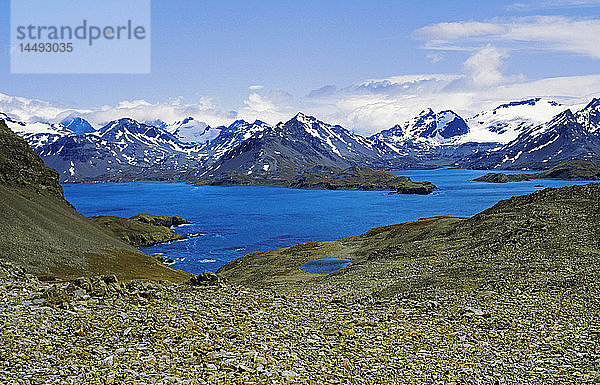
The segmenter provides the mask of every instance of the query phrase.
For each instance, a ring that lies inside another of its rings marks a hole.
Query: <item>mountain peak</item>
[[[575,119],[573,112],[572,113],[571,109],[566,109],[566,110],[562,112],[554,117],[551,122],[556,121],[561,121],[571,119]]]
[[[194,118],[190,116],[190,117],[185,118],[182,122],[182,124],[186,124],[189,123],[189,122],[194,120]]]
[[[584,108],[584,110],[593,109],[598,109],[596,108],[600,107],[600,98],[593,98],[591,102]]]
[[[428,107],[420,112],[418,116],[420,117],[425,116],[427,116],[435,114],[432,108]]]
[[[527,99],[518,101],[514,101],[500,105],[495,109],[499,109],[512,107],[525,105],[529,105],[533,106],[534,105],[542,99],[540,98],[530,98],[532,99]]]
[[[132,118],[126,117],[116,120],[120,124],[139,124],[139,122],[138,122]]]
[[[82,134],[91,133],[96,131],[92,125],[86,120],[80,117],[72,116],[61,121],[61,124],[71,131],[76,134]]]
[[[256,119],[253,124],[253,125],[258,126],[268,126],[268,124],[260,120]]]
[[[227,127],[230,129],[234,129],[248,124],[249,123],[242,119],[238,119],[229,126]]]
[[[293,120],[298,121],[302,123],[306,123],[311,120],[314,120],[314,118],[303,113],[303,112],[299,112],[290,120]]]

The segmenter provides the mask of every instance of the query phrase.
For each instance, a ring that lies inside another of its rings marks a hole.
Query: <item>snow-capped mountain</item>
[[[288,121],[273,126],[258,120],[251,123],[240,119],[228,126],[211,127],[190,117],[171,124],[158,120],[150,124],[127,118],[111,121],[96,131],[85,119],[73,116],[58,124],[21,122],[13,117],[0,113],[11,129],[27,140],[48,165],[58,170],[63,182],[165,179],[192,180],[227,178],[231,173],[265,181],[292,177],[303,170],[315,166],[328,166],[342,168],[358,165],[381,169],[416,168],[444,166],[455,166],[475,168],[547,168],[560,161],[571,159],[585,159],[596,160],[600,158],[600,102],[597,98],[575,114],[558,103],[542,99],[531,99],[504,104],[466,119],[451,111],[435,112],[428,108],[414,118],[367,138],[353,133],[338,125],[329,124],[300,112]]]
[[[218,128],[212,128],[205,123],[196,120],[192,117],[189,117],[164,127],[166,131],[170,133],[180,141],[190,143],[205,143],[214,139],[219,135],[220,131]]]
[[[25,123],[12,118],[3,113],[0,113],[0,119],[4,120],[8,127],[14,132],[25,139],[35,151],[45,146],[54,142],[64,136],[73,134],[73,132],[65,127],[61,124],[52,124],[39,122],[33,123]]]
[[[188,171],[189,167],[197,167],[204,161],[199,147],[182,143],[169,133],[159,128],[140,123],[132,119],[126,118],[110,122],[96,132],[82,135],[71,134],[62,136],[53,142],[35,150],[50,167],[57,169],[63,182],[95,180],[171,179]]]
[[[577,113],[577,120],[590,134],[600,135],[600,98],[596,98],[591,101],[586,107]]]
[[[373,142],[361,136],[352,134],[342,127],[325,123],[313,117],[299,113],[287,122],[271,126],[255,122],[239,144],[222,154],[215,163],[205,171],[195,176],[199,178],[220,178],[233,172],[238,174],[269,179],[283,179],[294,175],[300,170],[317,165],[345,168],[355,164],[370,164],[380,157],[379,152],[374,146]],[[248,126],[247,122],[240,121],[231,126],[227,130]]]
[[[476,168],[496,168],[500,169],[509,168],[518,169],[523,168],[544,169],[557,163],[568,160],[583,160],[600,161],[600,132],[599,128],[600,100],[595,99],[583,109],[575,113],[568,109],[556,116],[548,122],[530,128],[518,135],[516,139],[503,146],[472,157],[465,162],[466,166]]]
[[[468,139],[471,135],[471,130],[466,121],[453,111],[448,110],[437,113],[429,108],[410,120],[374,135],[368,138],[374,142],[376,147],[382,150],[381,160],[375,163],[379,168],[403,168],[426,167],[455,166],[462,159],[476,153],[498,146],[497,143],[482,142],[472,141]],[[383,149],[389,150],[384,153]]]
[[[503,104],[491,110],[481,112],[467,119],[467,123],[470,128],[470,134],[465,138],[467,141],[480,142],[494,142],[504,144],[508,143],[516,139],[518,135],[537,125],[550,121],[554,117],[567,109],[567,107],[551,100],[539,98],[530,99]]]
[[[218,160],[226,153],[250,138],[255,134],[271,127],[270,125],[259,120],[252,123],[242,120],[238,120],[226,127],[222,126],[217,127],[213,130],[218,130],[218,135],[206,145],[205,151],[211,159]]]
[[[96,131],[92,125],[86,120],[80,117],[72,116],[61,121],[61,125],[62,125],[66,128],[72,132],[76,134],[81,134],[92,133]]]
[[[396,145],[401,146],[408,141],[418,141],[441,144],[451,142],[454,138],[465,135],[469,132],[469,128],[466,122],[458,115],[452,111],[443,111],[437,114],[430,108],[423,111],[417,116],[410,120],[402,124],[397,125],[392,128],[373,135],[370,139],[376,140]]]

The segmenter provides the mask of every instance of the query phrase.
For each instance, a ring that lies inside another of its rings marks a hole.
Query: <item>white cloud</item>
[[[264,86],[262,85],[252,85],[247,88],[250,90],[259,90],[264,88]]]
[[[182,98],[176,98],[170,101],[162,103],[150,103],[144,100],[123,101],[115,106],[104,106],[97,110],[93,110],[81,115],[97,127],[109,121],[124,117],[129,117],[141,121],[145,121],[152,122],[158,119],[168,123],[179,121],[189,116],[194,117],[197,121],[201,121],[213,126],[222,124],[233,119],[229,113],[215,105],[210,98],[203,97],[196,103],[184,103]]]
[[[164,103],[150,103],[144,100],[123,101],[114,106],[107,105],[92,109],[83,109],[63,108],[44,101],[0,94],[0,112],[4,112],[17,119],[28,122],[38,122],[57,123],[71,115],[83,117],[97,128],[112,120],[128,117],[141,121],[150,121],[161,120],[167,123],[178,121],[191,115],[197,120],[205,122],[211,125],[219,125],[232,120],[236,117],[216,106],[209,98],[202,98],[196,103],[183,103],[183,98],[177,98]]]
[[[245,106],[238,111],[239,117],[247,121],[259,120],[274,124],[280,121],[288,120],[297,111],[293,112],[296,107],[292,106],[293,96],[286,92],[281,90],[273,90],[264,95],[255,92],[250,94],[244,102]]]
[[[540,0],[536,1],[532,1],[528,3],[517,2],[512,4],[507,7],[508,10],[525,10],[548,9],[558,9],[579,8],[596,7],[600,7],[600,0],[545,0],[541,1]]]
[[[597,36],[600,36],[600,19],[578,19],[559,16],[538,16],[536,17],[521,17],[508,22],[501,23],[463,22],[441,23],[423,27],[413,32],[413,36],[418,39],[426,41],[425,48],[435,50],[472,50],[482,45],[491,42],[496,46],[502,45],[512,49],[518,48],[567,52],[579,54],[595,58],[600,58],[600,46],[597,41]]]
[[[65,117],[71,112],[89,112],[86,110],[72,110],[55,105],[45,101],[20,97],[10,96],[4,94],[0,94],[0,112],[7,113],[15,118],[29,122],[44,122],[53,119],[62,115]]]
[[[507,55],[490,45],[487,46],[478,51],[466,60],[464,64],[464,68],[467,79],[473,86],[478,88],[483,87],[489,87],[497,85],[501,83],[505,80],[504,76],[500,70],[502,63],[502,59]]]
[[[420,40],[447,41],[475,37],[481,37],[502,34],[506,32],[506,27],[498,24],[479,22],[444,22],[420,28],[413,32],[413,37]]]
[[[433,52],[435,53],[429,53],[425,56],[429,59],[430,59],[431,63],[437,63],[443,60],[445,56],[443,53],[437,52]]]
[[[213,126],[227,124],[239,117],[249,121],[258,119],[272,124],[289,119],[301,110],[329,123],[338,124],[362,134],[369,135],[410,119],[424,109],[430,107],[437,111],[452,109],[466,118],[484,110],[506,102],[534,97],[550,98],[567,105],[583,104],[600,95],[600,75],[558,77],[531,81],[519,77],[507,76],[501,71],[504,52],[492,46],[485,46],[465,61],[463,74],[424,74],[393,76],[386,78],[366,80],[343,88],[328,86],[309,97],[298,99],[283,90],[273,90],[266,92],[251,92],[239,111],[228,111],[218,106],[209,98],[202,98],[194,103],[187,103],[180,97],[161,103],[153,103],[143,100],[133,100],[86,110],[63,108],[44,101],[0,95],[0,112],[6,112],[20,120],[56,122],[71,114],[84,117],[97,127],[108,121],[128,116],[141,121],[154,121],[158,119],[171,123],[189,116]]]
[[[600,96],[600,75],[561,77],[530,81],[525,80],[496,84],[484,88],[452,87],[457,81],[445,81],[446,86],[435,92],[421,92],[415,93],[413,88],[403,94],[397,93],[382,93],[360,94],[349,92],[339,93],[334,97],[322,99],[305,110],[307,112],[331,123],[336,123],[360,133],[367,135],[408,120],[424,109],[430,107],[437,111],[451,109],[465,117],[470,117],[483,110],[490,109],[507,102],[535,97],[542,97],[555,100],[566,105],[579,105],[587,103],[591,98]]]

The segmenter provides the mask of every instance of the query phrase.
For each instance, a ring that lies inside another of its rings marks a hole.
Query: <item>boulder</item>
[[[190,279],[189,282],[192,286],[213,286],[218,285],[222,283],[222,279],[218,275],[210,271],[206,271]]]

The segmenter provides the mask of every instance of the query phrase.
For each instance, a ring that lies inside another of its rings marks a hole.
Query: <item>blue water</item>
[[[165,253],[165,257],[176,261],[173,266],[196,274],[206,270],[215,271],[234,258],[253,252],[288,246],[309,241],[325,241],[363,233],[373,227],[403,222],[436,215],[471,216],[510,196],[527,194],[539,189],[534,186],[555,187],[588,183],[584,182],[541,180],[496,184],[471,181],[486,171],[460,170],[412,170],[396,172],[418,181],[429,180],[444,190],[426,196],[416,195],[391,195],[386,192],[301,190],[270,186],[227,187],[193,186],[182,183],[156,182],[79,184],[64,184],[65,197],[84,215],[114,215],[127,217],[142,213],[158,215],[179,215],[193,223],[176,229],[183,234],[203,234],[193,238],[143,249],[147,253]]]
[[[298,267],[299,269],[314,274],[328,274],[337,271],[346,267],[350,265],[350,260],[346,259],[332,258],[322,258],[318,259],[312,260]]]

